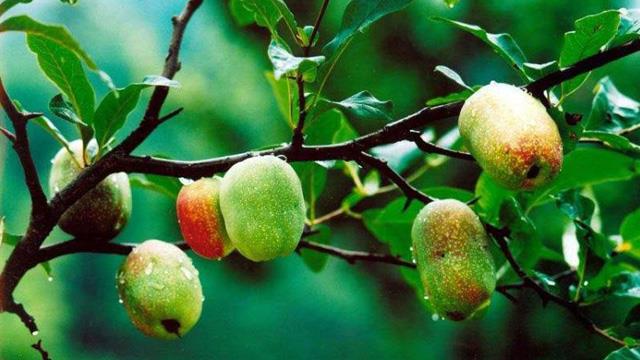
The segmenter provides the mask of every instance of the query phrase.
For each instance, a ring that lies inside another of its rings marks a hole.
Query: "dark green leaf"
[[[315,212],[315,203],[325,188],[327,176],[327,168],[315,162],[305,162],[303,163],[294,163],[293,166],[300,179],[308,211]]]
[[[558,70],[558,66],[556,61],[552,61],[545,63],[541,64],[533,63],[523,63],[523,68],[525,72],[530,79],[535,80],[543,77],[553,72]]]
[[[640,299],[640,272],[624,272],[610,279],[604,287],[595,290],[589,290],[585,289],[584,297],[585,301],[592,302],[596,302],[610,296]]]
[[[346,46],[355,35],[360,32],[364,32],[371,24],[388,14],[399,11],[408,5],[413,0],[351,0],[344,11],[341,28],[336,37],[329,42],[323,49],[323,53],[327,59],[331,59],[345,46]]]
[[[31,0],[6,0],[1,3],[0,4],[0,16],[1,16],[10,9],[16,5],[23,3],[29,3],[33,1]]]
[[[95,101],[94,91],[77,56],[71,51],[55,42],[52,41],[47,38],[36,35],[27,35],[27,40],[29,47],[37,56],[39,65],[48,78],[66,95],[72,105],[76,113],[85,124],[92,124],[93,120]]]
[[[507,190],[496,183],[490,176],[483,172],[476,183],[475,190],[475,196],[479,198],[477,205],[477,211],[480,217],[484,219],[485,221],[494,225],[499,225],[499,215],[503,202],[508,198],[514,195],[514,192]]]
[[[640,323],[640,305],[637,305],[631,309],[627,315],[623,324],[627,326],[631,325],[635,323]]]
[[[596,87],[596,94],[593,100],[591,112],[589,116],[588,124],[587,128],[591,130],[599,130],[609,132],[617,132],[631,127],[640,124],[640,103],[626,96],[618,91],[608,76],[599,81]]]
[[[268,28],[274,38],[278,38],[277,25],[283,19],[288,29],[294,39],[296,34],[297,24],[295,18],[283,0],[240,0],[246,10],[253,14],[254,21],[260,26]],[[243,14],[243,20],[245,20],[246,14]]]
[[[96,110],[94,122],[95,137],[100,148],[104,147],[124,124],[128,115],[133,111],[137,104],[142,90],[147,86],[145,85],[135,84],[116,91],[112,91],[107,94],[101,102]]]
[[[616,10],[611,10],[584,17],[575,21],[575,31],[567,32],[564,37],[564,43],[558,61],[560,68],[566,68],[585,58],[595,54],[615,36],[620,22],[620,13]],[[589,74],[585,74],[565,82],[562,85],[562,95],[561,100],[575,92],[584,82]]]
[[[620,233],[623,239],[628,242],[636,242],[640,246],[640,208],[626,216],[621,225],[620,229]]]
[[[81,120],[75,112],[74,105],[71,103],[65,100],[62,94],[58,94],[51,99],[49,103],[49,108],[51,112],[60,118],[74,124],[78,125],[89,126]]]
[[[175,200],[182,186],[179,180],[175,178],[155,175],[143,174],[130,175],[130,181],[131,185],[157,192],[170,198],[171,199]]]
[[[334,144],[350,140],[356,138],[358,135],[343,114],[338,110],[333,109],[324,113],[316,118],[305,127],[306,140],[307,144],[311,145]]]
[[[475,90],[466,84],[458,73],[451,69],[447,67],[442,65],[439,65],[435,67],[434,71],[442,74],[446,77],[450,79],[463,88],[468,90],[472,92]]]
[[[238,25],[243,26],[251,24],[255,22],[254,13],[245,8],[246,7],[242,4],[242,0],[230,0],[229,3],[230,11],[232,16]]]
[[[311,271],[315,273],[321,272],[327,264],[329,256],[328,254],[302,248],[300,250],[300,254],[304,262]],[[306,238],[308,240],[317,243],[326,245],[330,244],[331,230],[328,226],[321,224],[313,228],[319,232]]]
[[[436,17],[433,19],[452,25],[477,37],[487,44],[502,58],[511,66],[517,70],[519,74],[523,79],[528,80],[527,74],[524,69],[524,63],[527,62],[525,55],[510,34],[503,33],[499,34],[488,33],[488,32],[479,26],[456,21],[440,17]]]
[[[463,101],[465,100],[473,94],[473,91],[467,90],[463,90],[463,91],[451,93],[447,95],[442,97],[438,97],[428,100],[426,103],[427,106],[435,106]]]
[[[7,232],[5,228],[5,226],[4,217],[0,217],[0,247],[4,244],[11,246],[15,246],[21,240],[22,236],[12,234]]]
[[[298,98],[297,92],[294,87],[295,85],[291,84],[290,80],[283,78],[279,80],[276,80],[273,72],[269,71],[270,72],[265,72],[265,76],[271,87],[279,109],[285,119],[291,128],[295,128],[294,116],[291,102],[297,105]]]
[[[88,67],[94,70],[98,70],[97,66],[89,56],[84,51],[68,31],[67,29],[61,26],[46,25],[38,22],[24,15],[9,18],[0,24],[0,32],[13,31],[20,31],[36,37],[45,39],[72,52],[84,61]]]
[[[299,71],[304,74],[305,80],[311,82],[315,80],[315,75],[317,67],[325,60],[324,56],[306,57],[297,57],[293,55],[278,42],[274,40],[270,44],[268,50],[268,55],[274,67],[274,75],[276,80],[279,80],[282,76],[294,74],[295,72]]]
[[[640,146],[631,142],[629,139],[623,136],[605,132],[601,131],[586,131],[582,134],[584,138],[600,140],[611,148],[620,151],[624,153],[640,155]]]
[[[366,121],[378,121],[387,122],[391,120],[391,114],[393,109],[393,105],[391,101],[383,101],[379,100],[367,91],[362,91],[344,100],[336,102],[324,99],[320,100],[318,104],[318,113],[322,112],[334,107],[343,111],[350,119]]]

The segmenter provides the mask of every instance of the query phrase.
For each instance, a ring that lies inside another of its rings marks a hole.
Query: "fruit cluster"
[[[273,156],[260,156],[247,159],[232,166],[223,177],[203,178],[182,187],[176,202],[178,222],[184,239],[193,251],[204,258],[219,260],[235,250],[251,261],[266,261],[291,254],[297,247],[304,229],[306,209],[300,180],[289,163]],[[493,83],[480,89],[465,102],[459,118],[459,129],[465,145],[485,172],[501,185],[513,190],[530,190],[547,184],[559,173],[562,163],[562,144],[557,127],[540,102],[519,88],[510,85]],[[468,205],[456,200],[437,200],[425,206],[415,219],[411,233],[413,253],[426,296],[437,313],[450,320],[463,320],[473,316],[486,307],[496,286],[496,272],[489,246],[488,235],[480,219]],[[148,240],[135,248],[124,261],[116,278],[120,298],[135,326],[147,335],[165,339],[174,339],[182,336],[194,326],[201,314],[203,297],[198,273],[185,253],[175,245],[156,240]],[[131,193],[126,173],[117,173],[109,176],[68,210],[58,224],[66,232],[80,238],[113,239],[126,223],[131,213]],[[92,159],[91,143],[83,155],[82,142],[76,141],[55,156],[50,179],[51,192],[56,192],[71,182]]]

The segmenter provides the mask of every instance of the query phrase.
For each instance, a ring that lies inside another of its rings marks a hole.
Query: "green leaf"
[[[77,4],[78,0],[59,0],[63,3],[70,4],[68,5],[73,5]]]
[[[4,244],[11,246],[15,246],[21,240],[22,236],[12,234],[7,232],[5,228],[5,226],[4,217],[0,217],[0,247]]]
[[[565,157],[562,171],[552,183],[545,187],[533,193],[533,198],[538,198],[542,195],[549,194],[553,194],[565,190],[614,181],[628,180],[639,175],[640,171],[640,162],[630,157],[610,150],[594,148],[578,148]],[[589,168],[589,172],[584,170]]]
[[[350,124],[342,112],[334,109],[324,113],[305,126],[306,142],[307,144],[311,145],[334,144],[344,142],[355,138],[359,135]]]
[[[583,133],[583,137],[591,139],[595,139],[599,140],[603,142],[611,148],[625,153],[640,155],[640,146],[631,142],[629,139],[623,136],[605,132],[601,131],[586,131]]]
[[[300,71],[305,76],[305,80],[310,82],[314,81],[317,67],[324,62],[325,58],[324,56],[307,57],[297,57],[293,55],[278,42],[274,40],[270,44],[268,50],[268,56],[274,67],[274,75],[276,80],[280,80],[281,77],[285,75],[290,75],[298,71]]]
[[[41,116],[30,121],[35,123],[44,129],[48,133],[61,145],[66,148],[69,153],[72,153],[69,142],[51,121],[43,116]]]
[[[342,110],[351,120],[374,121],[380,121],[387,122],[392,120],[391,113],[392,115],[393,105],[391,101],[381,101],[367,91],[362,91],[344,100],[336,102],[324,99],[320,100],[318,104],[318,109],[316,113],[320,113],[330,108],[334,107]]]
[[[60,118],[74,124],[78,125],[89,126],[81,120],[75,112],[74,105],[69,102],[65,100],[62,94],[58,94],[51,99],[49,103],[49,108],[51,112]]]
[[[315,205],[317,200],[323,191],[326,185],[327,175],[327,168],[319,163],[313,162],[306,162],[302,163],[295,163],[292,165],[298,176],[302,185],[303,192],[308,211],[315,212]]]
[[[469,97],[475,92],[468,90],[463,90],[463,91],[451,93],[447,95],[442,97],[438,97],[428,100],[426,103],[427,106],[435,106],[463,101]]]
[[[446,77],[450,79],[463,88],[472,92],[475,90],[466,84],[458,73],[448,67],[441,65],[439,65],[435,67],[434,71],[442,74]]]
[[[523,69],[529,78],[533,80],[536,80],[545,76],[553,72],[558,70],[558,66],[557,61],[551,61],[546,63],[541,64],[533,63],[523,63]]]
[[[329,257],[328,254],[315,251],[303,248],[300,248],[300,254],[303,261],[312,272],[317,273],[322,271],[326,265]],[[308,240],[317,243],[326,245],[330,244],[331,230],[328,226],[321,224],[314,228],[318,233],[312,235],[306,238]]]
[[[242,4],[242,0],[229,0],[229,6],[231,14],[234,19],[239,26],[246,26],[255,22],[254,13],[245,8],[246,7]]]
[[[178,179],[171,177],[162,176],[146,174],[135,174],[130,176],[130,181],[131,185],[141,188],[151,190],[166,196],[175,201],[182,185]]]
[[[610,279],[605,286],[594,291],[585,289],[585,301],[592,302],[596,302],[610,296],[629,298],[640,299],[640,272],[624,272]]]
[[[514,195],[514,192],[507,190],[496,183],[490,176],[483,172],[480,177],[479,177],[475,187],[475,196],[479,198],[477,205],[477,211],[480,217],[490,224],[499,225],[499,218],[500,210],[504,201],[508,198]]]
[[[625,9],[620,9],[621,21],[616,35],[608,45],[609,48],[621,45],[630,41],[640,38],[640,9],[633,9],[629,10]]]
[[[626,216],[621,225],[620,229],[620,233],[624,241],[631,242],[636,242],[640,246],[640,208]]]
[[[117,91],[111,91],[105,96],[96,110],[94,120],[95,137],[101,150],[107,144],[108,144],[117,131],[124,125],[127,117],[134,109],[138,102],[141,92],[147,85],[134,84]]]
[[[27,35],[27,42],[29,47],[37,56],[38,62],[41,68],[46,75],[67,97],[72,105],[75,112],[85,124],[92,124],[95,102],[94,90],[89,82],[80,62],[78,58],[73,52],[46,38],[36,35]]]
[[[169,79],[160,75],[146,75],[140,85],[164,87],[181,88],[181,84],[175,80]]]
[[[32,36],[45,39],[72,52],[85,62],[88,67],[93,70],[98,70],[97,66],[89,56],[84,51],[65,27],[42,24],[24,15],[9,18],[0,24],[0,32],[13,31],[20,31]]]
[[[292,107],[292,103],[297,105],[298,97],[297,92],[294,87],[288,79],[284,78],[276,80],[273,72],[269,71],[264,73],[271,87],[279,110],[291,128],[295,128],[294,116]]]
[[[640,349],[624,347],[614,351],[605,357],[604,360],[636,360],[640,359]]]
[[[560,68],[566,68],[585,58],[595,54],[616,35],[620,21],[620,13],[616,10],[609,10],[597,14],[584,17],[575,21],[575,31],[565,33],[564,38],[564,43],[558,61]],[[588,78],[588,73],[567,81],[562,84],[562,93],[561,100],[575,92],[584,82]]]
[[[6,0],[1,3],[0,4],[0,17],[10,9],[15,6],[22,3],[29,3],[33,1],[31,0]]]
[[[434,20],[444,22],[473,35],[480,39],[488,45],[502,58],[512,67],[516,69],[521,77],[526,80],[529,79],[525,70],[524,69],[524,63],[527,62],[526,57],[523,52],[510,34],[504,33],[497,34],[489,33],[479,26],[456,21],[440,17],[435,17]]]
[[[321,50],[328,60],[338,53],[358,32],[364,32],[370,25],[388,14],[399,11],[408,5],[413,0],[351,0],[344,11],[341,28],[336,36]]]
[[[569,120],[572,115],[562,111],[557,107],[549,107],[548,112],[556,124],[560,133],[563,146],[563,153],[567,154],[573,151],[577,146],[581,137],[582,137],[584,129],[584,125],[582,121],[575,122],[571,122]]]
[[[295,18],[283,0],[240,0],[246,10],[253,14],[254,20],[259,26],[268,28],[271,33],[275,38],[279,37],[277,30],[277,25],[283,19],[293,38],[295,37],[297,26]],[[245,17],[246,13],[241,16]]]
[[[587,128],[591,130],[599,130],[609,132],[617,132],[634,126],[640,124],[640,103],[630,98],[619,92],[609,77],[603,77],[595,87],[596,93],[593,100],[592,107],[589,117]]]

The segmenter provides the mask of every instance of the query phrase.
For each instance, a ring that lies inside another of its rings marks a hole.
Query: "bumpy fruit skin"
[[[273,156],[262,156],[248,159],[232,166],[223,178],[220,195],[220,204],[229,236],[233,244],[242,255],[253,261],[264,261],[291,254],[297,246],[303,231],[305,218],[305,205],[300,180],[291,166],[283,160]]]
[[[497,182],[511,190],[530,190],[544,185],[552,181],[562,168],[563,152],[562,143],[557,126],[544,107],[538,100],[519,88],[508,84],[493,83],[483,87],[466,100],[459,116],[459,130],[466,146],[484,170]]]
[[[465,204],[456,200],[439,200],[426,205],[420,212],[414,221],[412,231],[413,253],[424,290],[437,314],[451,320],[462,321],[488,305],[496,284],[496,277],[493,259],[488,250],[488,236],[476,214]]]
[[[116,173],[107,177],[92,190],[86,194],[64,213],[59,222],[61,229],[70,234],[80,238],[96,238],[108,240],[116,236],[126,224],[130,216],[132,208],[132,200],[129,179],[126,173]],[[82,155],[82,140],[76,140],[71,143],[70,147],[76,160],[74,161],[70,153],[64,148],[59,151],[52,160],[52,167],[49,180],[49,186],[51,194],[57,193],[76,178],[82,169],[78,164],[83,164]]]
[[[219,203],[219,198],[221,178],[216,177],[212,178],[203,178],[182,187],[178,195],[176,206],[179,225],[184,238],[194,252],[203,257],[210,259],[218,259],[224,257],[232,251],[233,247],[227,233]]]
[[[128,256],[122,265],[116,277],[117,286],[120,298],[130,318],[135,326],[146,335],[167,340],[176,339],[185,335],[197,322],[201,314],[203,298],[201,285],[198,274],[189,257],[175,245],[157,240],[148,240],[135,248]]]

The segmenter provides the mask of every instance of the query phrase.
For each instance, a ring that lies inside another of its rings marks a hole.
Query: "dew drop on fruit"
[[[430,296],[426,295],[422,298],[425,300],[429,300],[429,297]]]
[[[153,263],[149,263],[145,269],[145,274],[147,275],[151,275],[153,271]]]
[[[164,285],[154,282],[152,284],[151,282],[151,287],[152,287],[157,290],[162,290],[166,287]]]
[[[432,316],[432,320],[434,321],[438,321],[440,318],[438,314],[436,313],[435,312]]]
[[[39,332],[40,331],[35,330],[37,331],[33,331],[32,334],[34,336],[38,336]]]
[[[51,276],[50,276],[47,278],[48,282],[52,282],[53,281],[53,277]]]
[[[191,280],[193,277],[193,276],[189,270],[184,267],[182,267],[180,268],[183,274],[187,280]]]
[[[118,301],[120,304],[123,304],[123,299],[121,298],[119,298]]]

